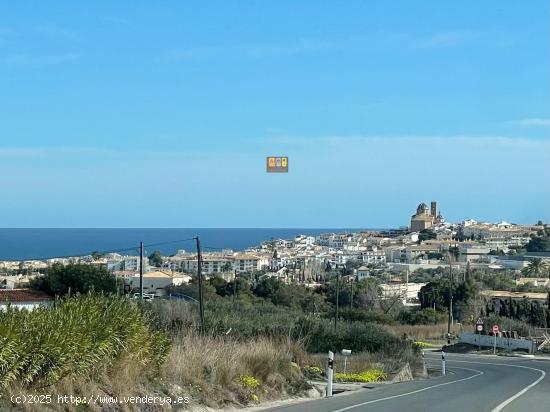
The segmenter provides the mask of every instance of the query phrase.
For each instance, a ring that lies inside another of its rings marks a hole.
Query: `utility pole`
[[[200,249],[200,241],[198,236],[194,239],[196,240],[197,258],[197,270],[199,290],[199,309],[200,313],[201,331],[204,335],[205,330],[204,313],[204,305],[203,290],[202,267],[202,259]]]
[[[236,291],[237,293],[236,287],[237,275],[237,271],[235,268],[234,272],[233,289],[233,302],[234,306],[236,302]]]
[[[512,336],[512,313],[513,307],[512,296],[510,293],[509,304],[509,329],[508,327],[509,338],[513,337]]]
[[[334,328],[336,331],[339,312],[339,290],[340,276],[340,272],[337,272],[336,292],[336,308],[334,322]]]
[[[140,263],[139,267],[140,279],[139,286],[140,284],[140,299],[143,300],[143,282],[144,266],[143,262],[144,258],[144,248],[143,241],[141,241],[140,244]]]
[[[453,322],[453,317],[452,313],[453,307],[453,282],[452,265],[452,261],[451,254],[449,251],[449,277],[450,281],[449,288],[449,303],[448,312],[449,310],[448,317],[448,330],[447,334],[448,340],[448,344],[450,344],[451,330],[451,326]]]
[[[406,281],[405,298],[405,305],[407,302],[408,293],[409,283],[409,269],[407,269],[406,272]]]
[[[350,292],[350,309],[353,309],[353,303],[354,291],[353,289],[354,285],[354,281],[355,280],[351,279]]]

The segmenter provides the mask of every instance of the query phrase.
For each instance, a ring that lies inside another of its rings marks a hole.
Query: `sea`
[[[203,251],[216,251],[224,249],[241,250],[258,245],[270,239],[291,239],[298,235],[316,235],[333,232],[353,232],[376,229],[342,228],[183,228],[36,228],[0,228],[0,260],[45,260],[49,258],[90,255],[94,251],[103,252],[118,251],[123,254],[132,255],[138,254],[140,242],[144,242],[146,255],[158,250],[164,255],[173,255],[179,250],[196,251],[196,244],[192,238],[198,236]]]

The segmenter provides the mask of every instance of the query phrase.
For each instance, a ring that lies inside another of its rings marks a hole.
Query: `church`
[[[444,219],[441,212],[437,213],[437,202],[433,201],[432,200],[430,208],[424,203],[419,204],[416,212],[411,218],[411,224],[410,228],[411,232],[420,232],[421,230],[428,229],[432,227],[437,224],[443,223]]]

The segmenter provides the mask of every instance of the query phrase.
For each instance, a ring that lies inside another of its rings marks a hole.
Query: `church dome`
[[[422,203],[418,205],[417,210],[417,214],[429,213],[428,212],[428,206],[424,203]]]

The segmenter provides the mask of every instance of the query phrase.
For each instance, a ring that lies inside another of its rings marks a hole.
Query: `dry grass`
[[[407,338],[417,341],[427,341],[435,343],[441,343],[446,340],[447,330],[447,322],[434,325],[390,325],[386,326],[386,329],[395,336],[402,337],[406,335]],[[459,325],[453,325],[452,330],[452,334],[458,334],[460,327]]]
[[[8,394],[33,393],[51,394],[55,400],[58,395],[72,394],[78,396],[98,395],[103,396],[131,396],[162,395],[174,398],[179,396],[190,397],[190,406],[204,405],[215,408],[231,405],[240,406],[301,393],[309,387],[302,372],[308,366],[317,366],[324,372],[326,368],[326,354],[309,354],[304,351],[301,343],[286,339],[264,338],[241,340],[224,336],[201,336],[190,333],[174,337],[170,353],[156,375],[152,375],[145,369],[129,359],[122,359],[93,379],[82,377],[68,377],[47,388],[33,390],[11,387]],[[414,369],[418,356],[410,348],[392,356],[379,353],[357,353],[348,358],[347,373],[359,373],[372,369],[381,369],[391,378],[406,362]],[[84,408],[91,411],[143,411],[143,405],[97,405]],[[335,368],[336,372],[343,372],[343,357],[336,353]],[[179,408],[155,405],[146,407],[149,411],[175,410]],[[83,409],[53,404],[52,410],[78,410]],[[31,412],[45,410],[39,407],[27,405],[18,409]]]
[[[364,353],[353,354],[348,357],[346,372],[351,373],[359,373],[371,369],[380,369],[385,371],[392,368],[386,361],[386,359],[382,359],[379,355],[373,353],[363,352]],[[310,365],[319,367],[324,372],[327,370],[327,354],[316,354],[310,356]],[[334,371],[340,373],[344,371],[344,357],[338,354],[335,354],[334,365]]]
[[[300,345],[289,340],[279,340],[264,338],[253,340],[241,341],[224,337],[202,337],[192,334],[175,338],[172,350],[161,371],[162,382],[167,384],[174,395],[191,396],[195,402],[215,407],[227,404],[243,405],[258,400],[280,397],[305,389],[307,385],[298,365],[304,362],[306,355]],[[249,376],[259,380],[259,387],[252,390],[240,383],[241,376]]]
[[[40,412],[45,410],[58,411],[65,411],[84,410],[97,412],[108,411],[141,411],[143,405],[122,404],[114,405],[89,403],[88,405],[66,404],[58,402],[58,397],[68,396],[72,395],[79,398],[94,396],[105,397],[114,396],[123,397],[152,395],[161,393],[150,386],[152,381],[146,370],[131,360],[127,359],[118,361],[112,368],[106,369],[92,379],[80,376],[74,376],[67,377],[50,386],[40,388],[36,387],[30,388],[15,383],[6,388],[3,399],[4,403],[0,402],[0,411],[3,411],[2,406],[6,406],[7,410],[15,409],[30,412]],[[16,405],[9,405],[8,399],[13,395],[50,395],[52,400],[50,405],[23,403]],[[152,405],[147,410],[152,411],[166,410],[159,405]]]
[[[172,348],[165,362],[155,376],[148,375],[146,370],[130,360],[122,360],[93,379],[88,379],[82,376],[63,379],[55,384],[42,389],[31,389],[13,385],[6,390],[7,399],[11,394],[50,394],[54,400],[51,410],[81,410],[74,405],[69,407],[57,404],[57,395],[93,396],[151,396],[190,397],[190,406],[204,405],[216,408],[228,405],[240,406],[270,399],[278,399],[301,392],[309,388],[299,365],[305,365],[307,356],[301,344],[288,340],[261,338],[254,340],[240,341],[232,338],[222,337],[202,337],[194,334],[175,337]],[[89,405],[84,409],[92,411],[142,411],[143,405]],[[20,405],[18,409],[32,412],[45,410],[39,405]],[[149,405],[146,409],[152,411],[171,410],[169,404],[162,407]]]
[[[394,375],[408,362],[413,371],[418,370],[420,373],[422,365],[417,355],[411,351],[398,354],[394,356],[385,355],[379,352],[375,353],[364,352],[354,353],[347,358],[346,373],[361,373],[373,369],[378,369],[386,373],[389,380]],[[325,373],[327,366],[327,354],[316,354],[309,356],[309,365],[318,367]],[[334,371],[340,373],[344,371],[344,357],[336,352],[334,360]]]

